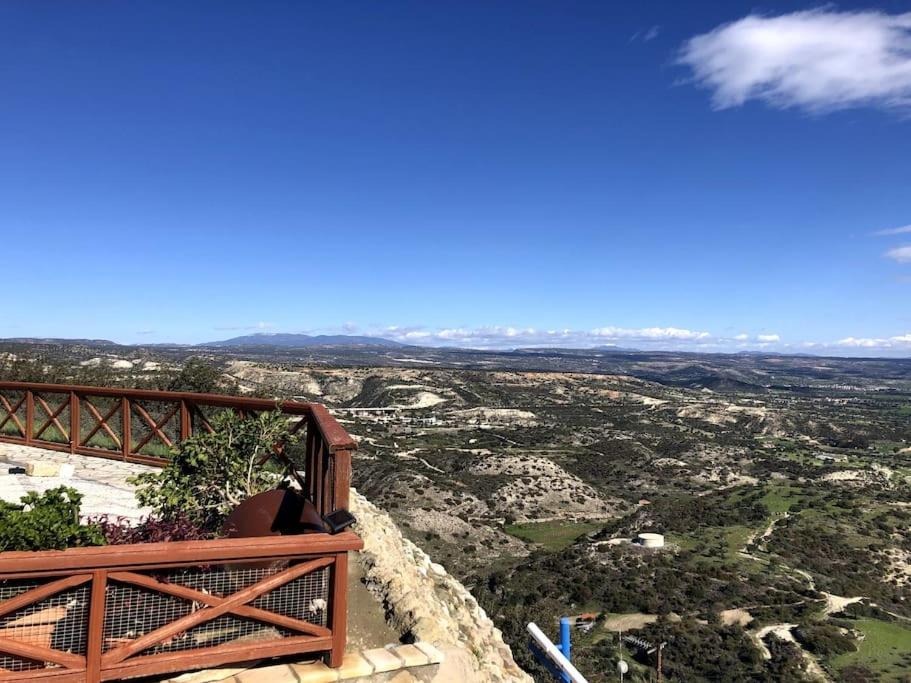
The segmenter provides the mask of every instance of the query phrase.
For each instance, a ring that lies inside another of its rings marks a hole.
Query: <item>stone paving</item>
[[[462,668],[450,661],[449,653],[445,653],[428,643],[419,642],[351,652],[345,655],[341,668],[331,669],[320,661],[269,665],[250,668],[223,668],[185,674],[174,678],[167,679],[162,683],[334,683],[342,681],[357,681],[373,683],[470,683],[473,679],[470,667]]]
[[[134,495],[134,487],[127,482],[127,478],[141,472],[156,471],[156,468],[97,457],[77,455],[12,444],[0,443],[0,499],[17,503],[22,496],[31,491],[40,492],[63,485],[72,487],[84,495],[81,508],[83,516],[88,517],[104,514],[134,520],[150,515],[150,510],[139,506]],[[24,466],[29,462],[52,462],[58,464],[68,463],[74,466],[75,472],[71,478],[53,477],[34,477],[23,474],[9,474],[9,467]]]

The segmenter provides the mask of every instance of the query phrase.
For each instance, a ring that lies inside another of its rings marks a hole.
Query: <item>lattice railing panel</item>
[[[143,455],[164,458],[169,457],[170,449],[180,441],[180,402],[152,401],[132,401],[130,406],[131,416],[131,452]]]
[[[226,411],[232,411],[235,409],[212,406],[193,405],[190,410],[191,428],[193,433],[203,433],[213,431],[212,422],[215,416]]]
[[[214,598],[216,603],[288,570],[286,562],[266,567],[242,566],[163,570],[141,575],[146,581],[145,585],[136,585],[134,577],[123,582],[114,580],[109,583],[106,595],[106,611],[103,634],[103,651],[109,652],[209,607],[203,600]],[[140,651],[140,656],[211,647],[230,642],[250,642],[256,640],[275,640],[302,634],[294,630],[270,622],[270,618],[285,617],[323,628],[328,624],[328,603],[330,595],[330,567],[321,567],[281,585],[242,605],[240,609],[253,608],[253,615],[227,613],[173,634]],[[174,594],[182,589],[194,590],[200,599]]]
[[[82,656],[87,652],[87,631],[90,589],[88,583],[59,592],[24,606],[0,617],[0,638],[31,646]],[[0,602],[17,597],[45,585],[47,581],[21,580],[8,580],[0,583]],[[0,652],[0,668],[9,671],[27,671],[46,668],[48,663]]]
[[[142,651],[139,656],[143,656],[171,652],[192,650],[212,647],[225,644],[243,642],[247,643],[285,638],[295,635],[289,631],[252,620],[229,615],[223,615],[179,634],[161,643]]]
[[[33,439],[37,441],[45,441],[53,443],[68,443],[70,430],[70,394],[56,393],[44,393],[34,392],[34,418]]]
[[[78,445],[114,451],[122,450],[123,428],[123,422],[122,403],[121,399],[99,396],[86,395],[80,397],[79,415],[80,419],[79,441]]]
[[[0,392],[0,434],[8,437],[19,438],[25,438],[26,428],[26,395],[24,391],[17,391],[5,390]]]
[[[251,603],[254,607],[311,623],[326,628],[328,621],[329,569],[325,568],[299,578],[266,594],[261,596]]]
[[[190,614],[195,609],[192,601],[130,584],[111,583],[107,586],[106,595],[106,606],[102,640],[103,644],[102,649],[106,652]]]

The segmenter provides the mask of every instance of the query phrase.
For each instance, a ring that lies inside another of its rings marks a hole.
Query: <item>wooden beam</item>
[[[228,663],[235,664],[260,660],[275,657],[325,651],[331,647],[331,638],[319,638],[304,636],[296,636],[273,641],[265,641],[235,644],[223,644],[213,647],[135,657],[117,665],[106,668],[102,673],[102,680],[106,681],[184,671],[189,668],[200,669],[215,667]]]
[[[92,579],[92,574],[71,575],[62,579],[50,582],[19,594],[0,603],[0,617],[11,613],[61,592],[86,583]]]
[[[85,658],[81,656],[35,645],[5,637],[0,637],[0,652],[3,652],[41,662],[50,662],[71,669],[83,669],[85,665]]]

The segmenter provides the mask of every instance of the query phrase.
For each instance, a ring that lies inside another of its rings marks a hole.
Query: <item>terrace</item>
[[[284,658],[286,662],[317,657],[323,661],[306,664],[317,680],[336,680],[383,670],[369,658],[347,652],[349,593],[356,592],[358,622],[382,625],[382,609],[349,575],[349,554],[364,547],[356,532],[343,530],[236,538],[158,542],[53,550],[0,552],[0,680],[69,682],[167,676],[184,671],[228,666],[241,673],[251,662]],[[13,503],[24,478],[6,474],[10,465],[30,461],[74,464],[73,485],[82,490],[89,510],[136,518],[147,511],[137,509],[125,480],[129,474],[166,465],[170,450],[198,432],[212,432],[214,416],[225,410],[248,416],[278,409],[286,416],[291,433],[300,434],[298,447],[278,446],[256,465],[289,475],[321,518],[348,508],[353,440],[322,405],[273,401],[229,396],[76,386],[0,382],[0,460],[5,459],[0,495]],[[370,647],[389,633],[366,634],[362,625],[356,645]],[[429,654],[409,652],[412,662],[425,665],[440,661],[429,647]],[[263,680],[284,680],[275,667]],[[299,669],[291,680],[308,680]],[[398,656],[400,667],[409,664],[408,657]],[[215,675],[193,680],[222,680]]]

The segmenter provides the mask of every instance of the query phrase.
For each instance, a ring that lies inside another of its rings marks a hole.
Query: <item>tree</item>
[[[166,388],[170,391],[178,391],[202,393],[218,393],[224,384],[221,369],[216,365],[199,358],[191,358],[183,365],[181,369],[171,380]]]
[[[216,529],[239,503],[251,496],[274,488],[281,483],[282,475],[258,464],[280,443],[288,444],[293,442],[286,416],[276,410],[244,418],[232,411],[223,411],[212,419],[213,432],[195,434],[178,445],[166,467],[158,472],[144,473],[130,480],[139,486],[136,495],[138,501],[153,508],[160,518],[174,520],[184,517],[206,529]]]

